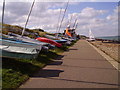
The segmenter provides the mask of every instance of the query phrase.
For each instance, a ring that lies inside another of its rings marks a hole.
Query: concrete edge
[[[120,71],[119,67],[118,67],[120,64],[108,55],[93,45],[87,41],[86,41],[89,45],[93,47],[96,51],[106,59],[113,67],[119,71]]]

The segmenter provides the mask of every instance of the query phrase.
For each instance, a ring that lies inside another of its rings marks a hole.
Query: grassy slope
[[[23,27],[14,25],[7,24],[3,24],[3,28],[2,33],[4,34],[8,34],[8,32],[10,32],[21,35],[22,33]],[[29,34],[24,33],[24,36],[27,36],[32,38],[36,38],[35,34],[33,33],[37,33],[41,36],[43,36],[49,33],[45,32],[39,31],[39,29],[30,29],[26,28],[25,32],[29,32]],[[1,27],[0,30],[1,32]],[[40,30],[42,30],[41,28]],[[44,30],[43,29],[43,31],[44,31]]]
[[[2,82],[3,80],[2,85],[3,89],[10,88],[16,88],[18,87],[31,76],[36,72],[52,61],[52,60],[56,58],[62,53],[67,50],[70,46],[68,47],[64,46],[62,49],[58,48],[53,49],[55,50],[50,50],[48,54],[48,52],[41,52],[38,57],[38,58],[33,60],[21,59],[13,59],[3,58],[2,67],[3,65],[2,69],[3,67],[2,76]],[[73,45],[75,42],[72,44]]]

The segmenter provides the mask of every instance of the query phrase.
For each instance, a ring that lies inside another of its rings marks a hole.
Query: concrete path
[[[63,54],[64,57],[62,59],[62,56],[57,60],[44,68],[38,72],[38,74],[32,77],[23,85],[19,88],[118,88],[118,71],[103,57],[91,46],[85,41],[83,40],[79,40],[74,46],[70,48],[71,49]]]

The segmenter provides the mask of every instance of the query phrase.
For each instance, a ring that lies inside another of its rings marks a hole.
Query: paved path
[[[42,70],[40,70],[38,74],[33,77],[32,77],[23,85],[19,88],[117,88],[118,82],[118,71],[103,57],[92,47],[86,41],[82,40],[80,40],[72,47],[71,47],[69,51],[64,53],[64,57],[55,61],[55,62],[47,66]]]

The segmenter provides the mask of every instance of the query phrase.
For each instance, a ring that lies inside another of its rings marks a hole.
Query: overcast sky
[[[65,29],[71,17],[72,17],[71,22],[71,29],[73,26],[73,24],[76,18],[77,18],[78,26],[76,30],[76,31],[78,34],[87,35],[88,37],[88,33],[89,27],[90,27],[93,33],[96,37],[101,36],[113,36],[118,35],[118,3],[116,2],[94,2],[97,0],[90,0],[93,2],[73,2],[71,1],[68,6],[67,12],[66,12],[64,20],[62,24],[62,27],[60,31],[61,33]],[[29,22],[27,26],[27,28],[39,28],[43,29],[48,32],[52,32],[52,33],[56,32],[56,30],[58,26],[58,19],[60,11],[60,8],[62,8],[61,19],[63,16],[63,15],[66,5],[67,2],[36,2],[32,11]],[[4,23],[15,25],[24,26],[26,21],[27,16],[31,6],[32,2],[6,2],[5,10]],[[2,3],[0,3],[0,14],[2,11]]]

